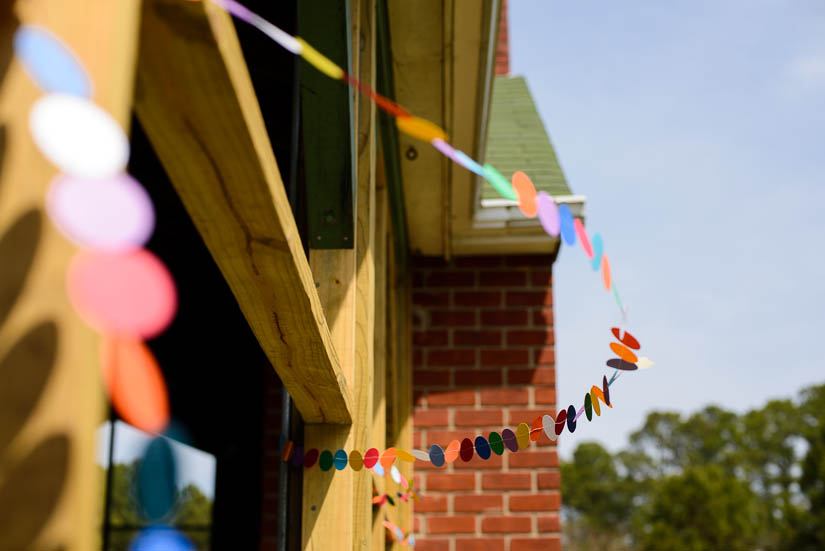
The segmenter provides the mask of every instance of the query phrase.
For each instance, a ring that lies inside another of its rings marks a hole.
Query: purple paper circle
[[[538,210],[538,217],[541,224],[544,229],[550,236],[555,237],[559,235],[560,229],[560,219],[557,205],[551,196],[543,191],[539,191],[536,197],[536,202]]]
[[[151,236],[156,221],[152,202],[144,188],[127,174],[122,173],[113,177],[100,180],[90,180],[63,175],[57,177],[50,186],[46,204],[48,213],[52,221],[65,237],[80,247],[103,250],[109,252],[120,252],[140,248]]]

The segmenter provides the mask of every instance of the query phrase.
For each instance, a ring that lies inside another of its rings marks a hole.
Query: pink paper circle
[[[46,204],[48,213],[55,226],[71,241],[81,247],[100,249],[111,252],[121,252],[141,247],[150,237],[156,221],[152,201],[142,186],[124,172],[113,177],[100,180],[90,180],[64,175],[58,176],[51,184]]]
[[[538,208],[538,217],[541,224],[544,229],[550,236],[555,237],[559,235],[560,229],[560,220],[557,205],[550,195],[543,191],[539,191],[536,197],[536,201]]]
[[[147,339],[162,333],[173,319],[177,306],[177,295],[173,279],[164,264],[151,253],[142,249],[128,253],[114,254],[82,252],[75,256],[69,268],[67,279],[68,295],[79,315],[91,326],[102,333],[115,336]]]

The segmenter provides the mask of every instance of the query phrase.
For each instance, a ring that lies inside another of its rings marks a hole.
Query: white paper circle
[[[400,472],[397,467],[398,466],[393,465],[391,468],[391,476],[394,482],[398,484],[401,482],[401,477]]]
[[[154,227],[155,217],[152,202],[143,187],[124,172],[113,177],[101,180],[89,180],[60,175],[51,184],[46,203],[47,211],[53,223],[68,239],[80,247],[98,249],[113,252],[126,251],[141,247],[150,237]]]
[[[549,415],[544,414],[542,418],[542,423],[544,432],[550,440],[555,441],[557,437],[555,430],[555,420]]]
[[[47,95],[36,101],[30,113],[29,123],[33,139],[43,154],[64,173],[80,178],[99,179],[113,176],[125,168],[129,155],[128,139],[120,126],[108,113],[89,100],[77,96],[56,93]]]
[[[380,476],[384,476],[385,472],[380,462],[376,462],[373,468],[373,471]]]

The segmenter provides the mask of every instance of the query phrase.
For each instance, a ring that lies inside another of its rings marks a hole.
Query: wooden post
[[[0,66],[0,284],[0,549],[96,549],[99,545],[101,483],[96,458],[96,429],[104,418],[104,404],[97,352],[98,337],[74,314],[65,292],[65,273],[76,248],[61,237],[45,216],[44,200],[49,182],[57,171],[37,150],[29,134],[28,115],[33,102],[43,95],[15,59]],[[138,0],[103,1],[99,0],[34,0],[17,2],[16,17],[0,8],[0,51],[9,56],[16,20],[48,29],[72,48],[87,70],[94,87],[93,100],[108,111],[126,130],[130,119],[139,19]]]

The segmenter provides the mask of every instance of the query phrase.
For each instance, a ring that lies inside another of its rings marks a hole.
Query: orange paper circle
[[[511,180],[512,186],[518,197],[520,211],[527,217],[532,218],[537,215],[538,209],[536,202],[536,189],[528,176],[522,171],[516,171],[513,175]]]
[[[605,255],[602,256],[601,269],[604,286],[607,291],[610,291],[611,287],[611,275],[609,263],[607,256]]]
[[[445,451],[445,462],[450,463],[454,461],[458,458],[461,446],[460,440],[453,440],[447,447]]]
[[[381,466],[386,470],[389,470],[396,458],[395,448],[391,447],[384,451],[381,457],[380,462]]]
[[[170,415],[168,395],[166,385],[157,361],[147,346],[141,341],[108,337],[103,340],[101,348],[101,363],[103,378],[113,406],[122,419],[137,428],[149,432],[162,432],[169,423]]]
[[[638,359],[636,355],[629,349],[623,345],[618,343],[610,343],[610,347],[612,351],[618,355],[621,359],[626,361],[630,363],[636,363]]]

